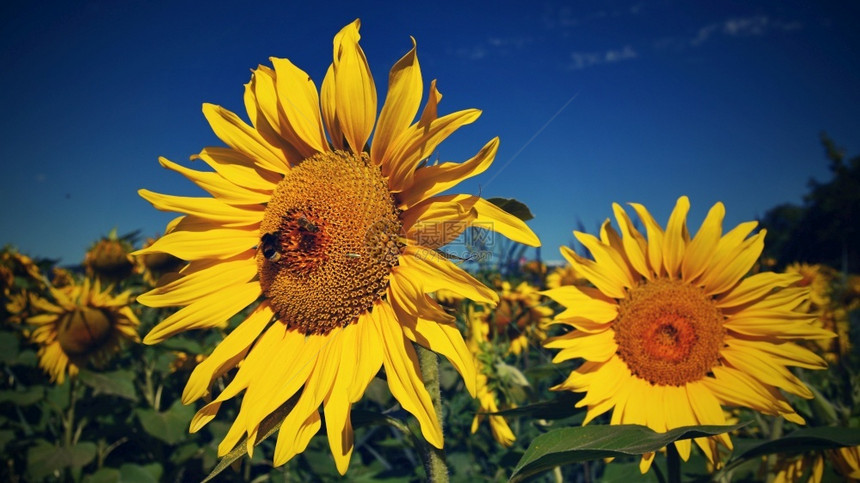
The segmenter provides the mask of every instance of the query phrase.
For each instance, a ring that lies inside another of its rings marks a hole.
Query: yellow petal
[[[242,285],[254,278],[257,272],[256,264],[250,259],[238,259],[223,262],[209,269],[183,276],[164,285],[159,286],[139,296],[137,301],[150,307],[161,307],[187,305],[206,295],[224,290],[229,291],[227,287]]]
[[[579,316],[600,323],[605,323],[614,320],[618,314],[618,305],[595,290],[586,287],[568,286],[563,286],[540,292],[541,294],[551,298],[568,309],[563,318],[561,314],[556,318],[561,319],[573,316]]]
[[[389,177],[389,188],[395,193],[407,190],[413,183],[414,174],[419,162],[430,156],[441,142],[462,126],[472,123],[480,116],[481,111],[474,109],[468,109],[450,114],[434,120],[424,126],[420,121],[405,130],[391,150],[391,154],[386,163],[382,166],[383,174]]]
[[[442,94],[438,90],[436,84],[436,79],[432,80],[428,96],[428,99],[419,121],[420,124],[427,125],[438,117],[438,105],[442,98]]]
[[[741,314],[729,318],[724,325],[728,329],[738,333],[753,336],[769,336],[781,339],[796,339],[800,338],[815,339],[826,339],[836,336],[833,332],[815,326],[811,323],[816,319],[816,315],[803,314],[795,312],[771,310],[762,310],[760,311],[745,311]]]
[[[339,355],[336,350],[340,348],[340,344],[320,344],[320,349],[315,361],[315,365],[295,406],[285,419],[280,428],[276,444],[274,459],[275,466],[282,465],[296,455],[304,450],[310,439],[320,428],[319,407],[325,396],[331,389],[337,374],[337,368],[340,363]],[[333,340],[335,335],[340,335],[340,330],[321,337]]]
[[[477,216],[477,212],[464,206],[460,202],[450,201],[435,201],[431,199],[404,212],[401,217],[407,237],[422,246],[434,249],[439,248],[450,243],[460,236],[466,228],[470,226]]]
[[[412,186],[396,195],[401,209],[406,210],[425,200],[454,186],[464,180],[484,172],[493,162],[499,146],[499,138],[495,137],[489,142],[472,158],[462,163],[447,162],[436,165],[422,167],[415,171]]]
[[[150,246],[134,252],[135,256],[151,253],[168,253],[184,260],[195,260],[207,258],[227,259],[246,251],[252,253],[259,240],[259,235],[256,229],[213,228],[203,231],[192,231],[182,230],[169,233],[163,236]]]
[[[663,249],[663,259],[664,265],[670,278],[674,278],[680,274],[680,270],[689,236],[687,232],[686,223],[686,217],[690,207],[689,200],[686,196],[681,196],[677,201],[668,221],[662,247]]]
[[[663,407],[665,408],[666,426],[668,431],[679,427],[696,425],[696,420],[691,407],[690,403],[687,398],[687,393],[684,386],[666,386],[664,389]],[[674,443],[682,459],[686,462],[689,458],[691,449],[691,441],[688,439],[684,440],[679,440]]]
[[[588,249],[594,259],[595,263],[605,272],[611,272],[611,278],[621,283],[624,288],[631,288],[636,284],[630,268],[620,253],[608,245],[602,242],[592,235],[585,233],[575,231],[574,236],[580,243]]]
[[[373,308],[374,320],[382,336],[383,348],[383,361],[390,390],[392,394],[400,403],[403,408],[415,416],[419,423],[424,438],[432,445],[441,449],[443,445],[442,430],[430,397],[421,378],[421,371],[415,350],[403,333],[390,306],[383,302],[377,302]]]
[[[334,92],[337,120],[349,145],[354,153],[361,153],[372,131],[376,119],[377,105],[377,95],[373,78],[364,53],[358,44],[360,37],[359,33],[360,21],[356,20],[342,29],[334,38],[334,60],[333,64]]]
[[[405,335],[411,340],[437,353],[444,355],[461,375],[470,394],[475,398],[477,370],[474,359],[453,319],[440,309],[435,302],[419,291],[411,281],[394,273],[390,279],[389,300]],[[437,314],[444,316],[444,320],[435,320],[432,316]],[[422,301],[421,307],[415,304],[416,299]],[[426,314],[431,311],[431,317]]]
[[[695,236],[687,248],[681,268],[683,279],[689,283],[704,272],[716,248],[722,233],[722,224],[725,214],[725,209],[722,203],[718,201],[709,211]]]
[[[662,229],[643,205],[636,203],[628,203],[633,208],[646,228],[647,242],[647,255],[651,270],[655,275],[659,276],[665,273],[663,265],[663,254],[664,234]]]
[[[618,346],[614,338],[615,334],[610,329],[602,332],[592,334],[578,331],[572,331],[563,335],[547,339],[543,345],[547,348],[556,348],[563,349],[552,358],[555,363],[576,358],[582,358],[589,361],[604,362],[614,356]]]
[[[626,253],[630,265],[641,275],[651,280],[652,274],[646,259],[647,247],[647,243],[645,239],[635,227],[626,213],[619,204],[613,203],[612,207],[618,224],[622,234],[622,244]]]
[[[356,328],[355,346],[355,381],[349,388],[349,396],[350,402],[355,403],[363,396],[365,390],[373,379],[379,372],[383,362],[383,358],[380,350],[381,344],[381,336],[378,331],[376,325],[371,319],[371,313],[363,313],[355,324]]]
[[[342,336],[333,332],[326,336],[316,335],[306,336],[295,330],[288,329],[285,333],[282,341],[276,348],[267,366],[261,367],[260,372],[265,373],[267,377],[258,377],[252,380],[243,399],[254,403],[245,408],[243,404],[243,411],[247,411],[246,428],[250,439],[255,441],[261,421],[292,397],[309,379],[312,372],[318,368],[316,362],[320,356],[322,347],[332,345],[339,349]]]
[[[229,146],[250,158],[261,168],[278,173],[285,174],[290,170],[286,157],[262,138],[258,132],[246,124],[235,114],[219,106],[207,103],[203,105],[203,113],[217,137]]]
[[[803,278],[801,274],[782,274],[771,272],[763,272],[751,276],[744,279],[736,286],[719,297],[716,302],[717,307],[722,308],[727,308],[740,306],[754,301],[768,294],[775,288],[779,288],[786,287]]]
[[[455,202],[461,204],[464,209],[475,211],[476,216],[472,223],[473,226],[499,233],[514,241],[531,246],[540,246],[540,241],[530,228],[520,219],[501,209],[494,204],[478,196],[459,194],[453,195],[442,195],[427,199],[420,206],[425,203],[440,202]]]
[[[181,174],[222,202],[234,205],[248,205],[265,203],[270,199],[271,193],[262,192],[248,189],[229,181],[219,174],[214,172],[203,172],[189,169],[175,163],[171,162],[165,158],[159,156],[159,163],[166,168],[172,170]]]
[[[308,157],[319,152],[329,151],[320,114],[320,102],[316,87],[309,75],[297,67],[288,60],[289,59],[270,58],[275,70],[275,82],[278,99],[277,104],[284,116],[281,120],[282,133],[287,140],[291,142],[302,155]]]
[[[226,323],[228,319],[255,301],[261,294],[259,282],[254,282],[237,286],[229,292],[222,291],[214,293],[204,297],[169,316],[151,330],[144,340],[144,344],[155,344],[179,332],[194,329],[215,327]]]
[[[371,149],[371,159],[378,164],[386,164],[392,147],[403,132],[409,127],[416,115],[419,107],[422,95],[422,76],[416,53],[416,39],[412,38],[413,48],[394,65],[389,74],[388,92],[380,114]]]
[[[357,355],[356,348],[356,328],[354,324],[343,329],[340,354],[343,363],[338,368],[338,373],[330,391],[324,400],[324,415],[329,443],[338,471],[341,475],[345,474],[354,448],[354,438],[350,415],[351,405],[348,392],[343,390],[354,384],[355,364]]]
[[[170,211],[189,214],[215,222],[225,227],[235,227],[252,225],[258,223],[262,220],[265,208],[261,205],[252,205],[240,207],[229,205],[217,199],[202,197],[188,197],[160,194],[144,189],[139,189],[138,194],[149,202],[157,209],[164,211]]]
[[[184,389],[182,396],[182,404],[189,404],[207,393],[212,381],[241,361],[250,348],[252,343],[258,338],[274,315],[268,303],[263,302],[241,323],[222,340],[208,357],[195,367]]]
[[[783,366],[775,362],[770,358],[759,353],[746,350],[740,350],[732,346],[721,349],[721,356],[732,366],[754,377],[763,383],[778,387],[788,392],[807,399],[814,398],[813,393],[795,376]]]
[[[730,337],[725,341],[729,346],[736,347],[749,352],[759,351],[765,354],[779,364],[795,366],[815,370],[825,369],[827,365],[826,361],[812,351],[794,343],[779,341],[770,342],[761,340],[747,340],[734,337]]]
[[[296,147],[295,136],[289,137],[282,121],[283,116],[275,86],[275,71],[268,67],[260,65],[252,74],[250,82],[245,84],[244,97],[245,107],[254,128],[260,135],[272,148],[273,152],[280,152],[289,164],[295,165],[305,157]]]
[[[193,160],[200,159],[210,166],[220,175],[231,182],[242,187],[270,194],[283,177],[279,174],[257,167],[251,159],[239,152],[229,148],[209,147],[204,149],[198,154],[190,158]]]
[[[625,285],[628,281],[615,270],[607,269],[591,260],[586,259],[581,257],[568,247],[561,245],[560,250],[562,255],[572,266],[577,273],[579,273],[596,287],[604,294],[615,299],[621,299],[626,297],[626,293],[624,289]]]
[[[336,103],[334,87],[334,68],[332,63],[328,68],[321,87],[321,103],[322,117],[327,130],[329,134],[331,145],[337,150],[344,150],[344,145],[345,141],[343,132],[337,119]]]
[[[705,290],[708,295],[720,294],[734,287],[744,275],[748,273],[760,256],[764,246],[765,229],[744,242],[738,249],[727,254],[720,265],[711,267],[710,271],[706,272],[702,280],[705,285]]]
[[[410,278],[425,293],[435,292],[441,289],[446,289],[477,302],[492,304],[497,303],[498,299],[496,292],[488,288],[461,269],[434,251],[419,247],[405,247],[399,261],[399,266],[392,269],[402,273],[404,277]]]

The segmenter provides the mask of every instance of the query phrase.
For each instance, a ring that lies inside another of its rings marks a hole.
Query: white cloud
[[[799,22],[787,22],[779,20],[775,20],[763,15],[734,18],[728,19],[722,22],[713,23],[700,28],[696,36],[690,41],[690,45],[697,46],[702,44],[711,38],[716,34],[721,34],[728,37],[752,37],[763,36],[773,31],[789,31],[801,29],[803,25]]]
[[[572,70],[581,70],[599,64],[614,63],[626,60],[637,58],[638,54],[631,46],[627,45],[620,49],[616,50],[610,50],[603,52],[575,52],[571,53],[571,61],[568,67]]]

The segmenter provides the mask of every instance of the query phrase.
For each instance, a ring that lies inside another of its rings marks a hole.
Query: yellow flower
[[[554,362],[583,357],[586,361],[555,389],[587,393],[577,406],[588,406],[584,424],[612,408],[611,424],[643,424],[660,433],[684,425],[721,425],[726,422],[721,405],[746,407],[803,425],[804,421],[792,408],[778,389],[809,399],[814,395],[786,366],[823,369],[826,361],[792,340],[833,337],[833,333],[813,325],[815,316],[793,310],[809,296],[808,288],[788,287],[801,277],[767,272],[744,278],[763,250],[764,230],[748,238],[757,223],[747,222],[722,235],[723,203],[713,205],[697,234],[691,239],[685,223],[690,201],[682,196],[677,202],[664,232],[643,205],[631,203],[646,229],[647,239],[637,230],[621,206],[612,204],[621,235],[606,220],[598,238],[578,231],[573,234],[591,253],[595,260],[584,259],[565,247],[560,250],[576,271],[588,279],[595,288],[568,286],[543,292],[567,308],[555,320],[577,329],[546,341],[546,348],[561,349]],[[730,449],[731,441],[725,433],[715,438],[696,438],[696,443],[713,463],[717,439]],[[691,446],[689,439],[674,443],[684,461],[688,459]],[[644,472],[649,469],[654,453],[644,454],[639,468]]]
[[[788,456],[780,455],[775,463],[774,468],[770,471],[773,475],[773,483],[793,483],[797,482],[814,483],[820,483],[824,472],[824,458],[823,453],[819,452],[810,453]],[[766,480],[766,474],[762,474],[758,476]],[[768,470],[763,464],[762,473]],[[765,456],[764,461],[768,460]]]
[[[20,253],[14,248],[7,246],[0,251],[0,288],[4,294],[8,294],[12,291],[20,289],[21,282],[34,284],[40,287],[44,285],[43,277],[37,264],[28,256]]]
[[[838,473],[847,479],[854,480],[860,480],[860,446],[853,446],[851,447],[845,447],[833,450],[827,450],[826,453],[833,464]]]
[[[788,265],[785,269],[785,273],[797,274],[802,277],[799,281],[795,282],[795,286],[808,286],[810,290],[809,302],[819,307],[827,305],[830,301],[831,283],[835,275],[835,271],[831,268],[826,266],[817,264],[813,265],[802,263],[795,263]]]
[[[489,346],[489,324],[487,320],[488,312],[475,310],[474,306],[470,305],[467,310],[467,319],[469,331],[468,346],[473,353],[478,355],[478,371],[476,383],[477,387],[477,397],[479,404],[479,412],[474,416],[471,428],[471,433],[476,433],[484,416],[479,413],[494,413],[499,411],[499,396],[490,386],[490,382],[487,373],[492,372],[493,368],[483,361],[492,361],[495,355],[486,350]],[[503,415],[489,415],[488,418],[492,434],[495,440],[504,446],[508,447],[512,445],[516,438]],[[506,407],[514,407],[514,405],[506,405]]]
[[[157,284],[160,277],[166,274],[179,271],[184,265],[184,261],[170,254],[158,252],[134,257],[137,270],[142,274],[144,282],[151,287]],[[144,248],[151,246],[156,240],[156,238],[148,238],[144,244]]]
[[[84,264],[88,276],[110,282],[119,282],[132,274],[135,267],[131,254],[133,247],[127,239],[118,237],[116,229],[113,229],[107,237],[103,237],[92,245],[85,255]]]
[[[572,285],[580,283],[583,281],[582,276],[576,273],[572,266],[566,265],[567,266],[555,268],[546,278],[546,286],[551,289],[560,287],[564,285]]]
[[[531,342],[541,343],[545,338],[550,325],[553,311],[550,307],[541,305],[540,291],[526,282],[521,282],[513,291],[509,282],[504,281],[501,288],[500,302],[494,313],[495,332],[499,334],[504,334],[510,342],[509,352],[518,355],[527,350]]]
[[[112,297],[110,286],[102,292],[99,280],[92,283],[86,278],[81,285],[74,284],[59,288],[49,287],[53,302],[43,298],[31,299],[32,312],[37,314],[28,318],[27,322],[36,326],[30,340],[40,345],[39,353],[40,365],[50,376],[52,381],[62,384],[67,374],[74,377],[80,368],[89,363],[99,366],[105,363],[111,354],[117,350],[122,340],[140,341],[137,332],[139,321],[129,306],[132,300],[130,290]]]
[[[311,78],[287,59],[271,58],[273,67],[258,66],[245,88],[245,106],[252,125],[218,105],[204,104],[203,112],[215,133],[228,147],[207,147],[196,157],[214,169],[214,173],[191,170],[164,159],[160,164],[184,175],[210,193],[213,197],[189,198],[139,191],[158,209],[187,213],[171,224],[165,236],[136,254],[169,253],[188,262],[180,277],[141,296],[138,301],[149,306],[186,306],[157,325],[144,339],[151,345],[184,330],[214,327],[251,305],[255,308],[192,373],[181,399],[187,404],[210,393],[213,380],[237,365],[240,369],[227,387],[197,413],[190,428],[193,433],[214,418],[222,403],[245,391],[237,418],[219,447],[219,455],[227,454],[246,433],[250,453],[263,419],[296,394],[297,400],[279,428],[273,463],[280,466],[304,449],[321,426],[319,408],[322,404],[329,443],[339,472],[345,474],[354,447],[350,411],[382,366],[392,394],[418,421],[425,440],[440,449],[444,443],[436,412],[421,379],[414,342],[446,356],[461,374],[470,393],[475,395],[476,373],[474,361],[453,319],[426,294],[445,288],[481,303],[496,303],[496,294],[435,251],[473,224],[490,227],[516,241],[535,246],[540,242],[523,222],[477,196],[438,194],[487,169],[496,154],[499,139],[490,140],[476,156],[461,164],[448,162],[428,167],[424,162],[445,138],[460,127],[476,120],[480,111],[470,109],[438,117],[440,95],[433,81],[421,117],[413,123],[422,97],[423,83],[414,45],[391,69],[387,96],[377,119],[377,91],[363,51],[359,46],[359,20],[344,27],[334,38],[333,60],[318,92]]]

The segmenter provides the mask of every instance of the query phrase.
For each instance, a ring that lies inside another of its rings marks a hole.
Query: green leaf
[[[104,467],[92,474],[86,475],[83,479],[83,483],[119,483],[121,480],[121,476],[119,470],[114,468]]]
[[[135,376],[133,372],[125,370],[121,370],[99,373],[86,370],[81,370],[78,376],[80,381],[94,389],[94,395],[104,394],[116,396],[130,400],[137,401],[137,396],[133,382]]]
[[[742,460],[775,453],[800,453],[851,446],[860,445],[860,429],[841,427],[817,427],[813,428],[803,428],[786,435],[781,438],[756,445],[739,454],[732,460]]]
[[[137,409],[136,413],[144,430],[152,436],[168,444],[173,445],[182,441],[188,437],[188,431],[190,422],[194,414],[193,407],[183,405],[179,399],[166,411],[160,412],[150,409]]]
[[[688,426],[674,429],[665,433],[658,433],[645,426],[639,425],[600,425],[564,428],[552,431],[535,438],[515,468],[510,481],[521,481],[528,476],[552,469],[557,466],[595,459],[628,455],[638,455],[656,451],[677,440],[716,435],[736,430],[748,422],[729,426]]]
[[[80,468],[91,462],[95,458],[97,448],[94,443],[82,442],[70,447],[58,447],[40,439],[36,444],[28,450],[28,471],[33,480],[40,480],[50,475],[68,468]]]
[[[140,465],[127,463],[120,466],[120,482],[125,483],[159,483],[163,472],[162,466],[158,463],[152,463],[144,466]]]
[[[8,390],[4,391],[0,391],[0,403],[5,402],[10,402],[17,406],[28,406],[34,404],[43,400],[45,393],[43,388],[38,386],[33,386],[20,391]]]
[[[567,418],[580,413],[584,413],[584,409],[575,407],[575,405],[582,397],[583,395],[567,391],[555,393],[555,398],[552,400],[499,411],[495,413],[486,413],[502,415],[506,417],[516,417],[531,416],[537,419],[554,420]]]
[[[533,214],[525,204],[513,198],[503,198],[498,197],[486,199],[511,215],[515,216],[523,221],[528,221],[534,218]]]
[[[7,444],[15,439],[15,435],[14,431],[8,430],[0,430],[0,454],[4,454],[5,448]]]
[[[179,337],[172,337],[160,343],[161,348],[171,350],[180,351],[192,354],[200,354],[204,352],[204,350],[200,343],[190,338],[181,336]]]
[[[16,334],[9,332],[0,332],[0,362],[7,364],[11,364],[17,359],[19,350],[19,344],[18,337]]]
[[[260,423],[257,440],[255,446],[278,430],[283,421],[295,405],[298,399],[297,395],[292,398],[283,404]],[[247,454],[247,434],[231,451],[222,458],[205,479],[200,483],[205,483],[211,480],[234,462]]]

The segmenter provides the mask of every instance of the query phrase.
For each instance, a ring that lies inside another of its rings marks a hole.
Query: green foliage
[[[764,255],[785,263],[796,261],[825,264],[852,273],[860,272],[860,155],[847,160],[844,154],[826,134],[822,134],[821,139],[833,178],[826,182],[813,180],[809,181],[809,193],[805,196],[803,206],[781,205],[766,212],[761,221],[761,226],[769,231]]]

